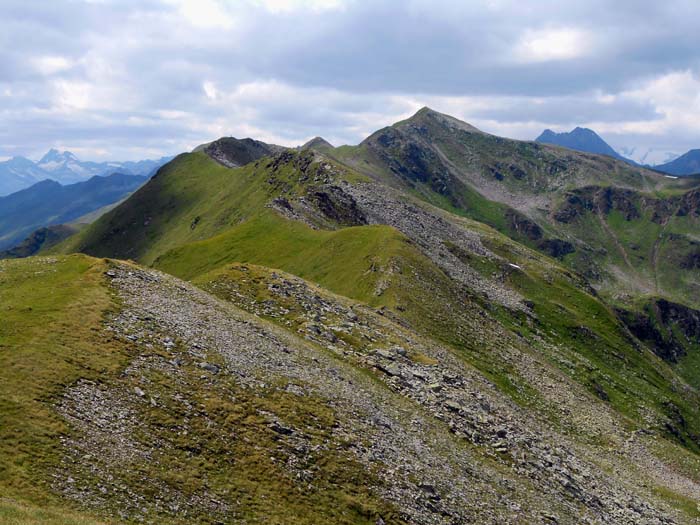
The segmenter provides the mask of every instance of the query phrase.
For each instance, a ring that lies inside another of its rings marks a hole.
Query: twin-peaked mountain
[[[560,146],[579,151],[605,155],[631,163],[632,161],[623,157],[617,152],[598,135],[592,130],[587,128],[577,127],[569,132],[563,132],[557,133],[547,128],[536,140],[536,142],[551,144]]]
[[[571,131],[558,133],[547,129],[537,138],[535,142],[557,145],[578,151],[606,155],[636,166],[640,165],[632,160],[621,155],[592,130],[587,128],[577,127]],[[681,176],[700,175],[700,149],[693,149],[669,162],[652,166],[648,166],[657,171],[674,176]]]

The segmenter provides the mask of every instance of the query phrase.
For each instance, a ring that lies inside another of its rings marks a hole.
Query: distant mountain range
[[[68,151],[60,152],[55,149],[51,149],[36,163],[27,158],[19,156],[0,163],[0,196],[7,195],[29,187],[47,178],[65,185],[83,181],[93,176],[103,176],[118,172],[124,174],[143,176],[150,176],[161,166],[173,157],[163,157],[159,159],[151,160],[119,162],[100,162],[81,161],[72,153]]]
[[[146,175],[112,174],[108,176],[94,176],[88,180],[64,186],[54,180],[44,180],[28,188],[4,197],[0,197],[0,250],[11,248],[21,242],[37,229],[71,222],[89,213],[119,201],[131,193],[149,179]]]
[[[537,139],[536,142],[557,145],[578,151],[606,155],[636,166],[641,165],[633,160],[623,156],[616,151],[595,132],[587,128],[576,127],[573,131],[557,133],[547,128]],[[666,163],[650,166],[652,169],[676,176],[686,176],[700,173],[700,149],[694,149],[675,159]]]

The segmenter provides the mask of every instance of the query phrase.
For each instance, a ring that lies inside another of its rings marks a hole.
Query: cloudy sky
[[[45,0],[0,0],[0,158],[21,154],[35,158],[50,147],[69,149],[85,160],[134,159],[177,153],[223,135],[247,136],[291,146],[320,134],[335,144],[356,143],[372,131],[407,116],[424,105],[457,116],[489,132],[515,138],[533,139],[546,127],[561,131],[580,125],[593,128],[618,149],[648,161],[662,161],[666,155],[700,147],[700,3],[695,0],[537,0]]]

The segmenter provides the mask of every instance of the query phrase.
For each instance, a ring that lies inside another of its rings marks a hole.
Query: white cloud
[[[38,56],[40,57],[33,58],[31,62],[35,69],[42,75],[51,75],[68,70],[72,67],[73,62],[62,56]]]
[[[665,118],[655,126],[646,127],[640,132],[658,132],[674,127],[700,132],[700,79],[689,70],[665,74],[647,82],[639,88],[622,93],[621,96],[641,100],[646,100],[652,103]]]
[[[202,85],[203,90],[207,98],[211,100],[216,100],[218,97],[218,91],[214,83],[210,81],[205,81]]]
[[[255,3],[263,7],[273,13],[289,12],[302,9],[321,11],[321,10],[336,9],[343,7],[343,0],[254,0]]]
[[[0,155],[26,154],[54,143],[94,151],[114,150],[113,158],[134,158],[147,149],[171,154],[225,134],[249,136],[293,146],[318,133],[336,144],[357,142],[372,131],[407,116],[424,104],[459,117],[489,132],[523,139],[536,137],[545,126],[564,131],[581,124],[600,131],[614,145],[669,151],[700,146],[699,81],[688,68],[696,68],[700,33],[691,30],[700,10],[686,0],[659,2],[623,0],[605,6],[606,17],[600,17],[601,2],[486,0],[456,2],[449,0],[179,0],[100,1],[99,5],[58,0],[36,6],[25,0],[0,0],[0,16],[5,22],[5,39],[14,45],[1,46],[0,77]],[[28,23],[34,33],[26,39]]]
[[[212,29],[231,29],[234,25],[235,19],[230,8],[234,7],[234,3],[216,0],[166,0],[176,5],[182,17],[192,25],[199,28]]]
[[[168,120],[175,120],[182,119],[192,115],[189,113],[184,111],[170,110],[160,110],[155,113],[160,118]]]
[[[89,108],[94,104],[92,98],[93,92],[92,85],[86,82],[80,82],[63,80],[59,80],[54,83],[54,99],[57,109],[66,110],[81,110]]]
[[[585,31],[575,28],[550,28],[535,30],[527,30],[517,43],[514,53],[516,60],[525,63],[532,63],[575,59],[589,54],[592,36]]]

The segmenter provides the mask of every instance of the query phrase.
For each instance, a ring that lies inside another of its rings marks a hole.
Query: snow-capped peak
[[[68,151],[59,152],[57,149],[52,148],[44,155],[38,163],[40,165],[58,165],[63,164],[69,162],[79,162],[77,157],[72,153]]]

